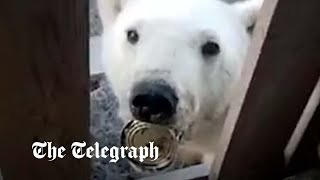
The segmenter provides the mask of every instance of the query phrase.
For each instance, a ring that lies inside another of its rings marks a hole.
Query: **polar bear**
[[[240,76],[250,42],[250,33],[248,29],[254,25],[263,0],[251,0],[228,3],[216,0],[99,0],[98,5],[104,28],[103,53],[104,65],[107,76],[119,101],[119,116],[125,121],[136,119],[177,129],[184,140],[179,147],[181,157],[187,165],[197,161],[206,162],[212,162],[217,144],[224,122],[225,115],[230,103],[231,91]]]

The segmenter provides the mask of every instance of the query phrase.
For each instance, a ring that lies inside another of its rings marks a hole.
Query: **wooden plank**
[[[83,141],[88,139],[89,102],[88,35],[88,1],[82,0],[59,0],[51,1],[31,0],[27,1],[11,0],[0,2],[0,84],[0,166],[4,180],[44,180],[68,180],[72,179],[83,180],[89,179],[88,160],[76,160],[69,151],[65,158],[50,162],[46,159],[38,160],[33,157],[31,145],[35,141],[51,141],[57,146],[63,146],[70,150],[71,143],[75,141]]]
[[[248,180],[279,179],[283,174],[283,152],[316,83],[320,75],[320,48],[319,44],[320,36],[320,24],[314,19],[320,16],[318,9],[320,6],[320,1],[316,0],[303,1],[295,0],[279,0],[275,10],[268,30],[266,39],[264,40],[260,55],[259,56],[261,39],[259,38],[261,29],[264,22],[260,21],[254,33],[254,42],[251,47],[246,68],[236,94],[235,102],[228,116],[227,122],[235,122],[227,124],[226,129],[231,128],[236,125],[232,134],[230,143],[226,151],[221,150],[222,161],[223,165],[219,167],[219,162],[217,161],[209,178],[213,179],[219,176],[218,179],[223,180],[244,179]],[[271,12],[273,6],[276,1],[265,1],[261,19],[265,13]],[[251,82],[247,92],[246,83]],[[271,5],[268,11],[267,4]],[[251,77],[253,70],[254,72],[252,79]],[[255,61],[257,64],[255,68]]]
[[[320,99],[320,77],[305,108],[295,129],[284,151],[285,162],[287,166],[290,162],[292,157],[306,132],[306,130],[310,124],[310,121],[315,118],[314,115],[316,110],[319,105]],[[315,150],[317,150],[317,145],[319,144],[316,144]],[[317,157],[314,159],[318,159]]]
[[[311,169],[318,168],[318,172],[319,171],[320,163],[319,155],[320,134],[320,107],[319,104],[302,138],[299,143],[298,147],[295,150],[292,157],[291,157],[288,165],[286,168],[286,175],[289,176],[294,175],[301,172],[307,171]]]
[[[238,118],[240,113],[241,108],[245,98],[246,93],[249,87],[250,82],[254,72],[261,49],[267,34],[268,28],[270,23],[276,6],[279,0],[269,0],[265,1],[260,11],[259,17],[252,34],[252,41],[246,62],[244,64],[244,71],[243,69],[241,80],[239,81],[238,88],[234,90],[234,97],[227,116],[221,138],[219,147],[216,158],[212,166],[211,179],[216,179],[218,176],[226,153],[236,124]]]

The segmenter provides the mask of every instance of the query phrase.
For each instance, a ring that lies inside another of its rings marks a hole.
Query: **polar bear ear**
[[[243,23],[247,26],[248,30],[252,29],[254,26],[257,20],[257,18],[264,0],[246,0],[244,1],[239,1],[232,4],[242,20],[243,20]]]
[[[114,21],[118,15],[121,11],[124,6],[127,2],[129,0],[97,0],[98,4],[97,4],[100,17],[102,21],[103,26],[106,27],[107,27],[113,24]]]

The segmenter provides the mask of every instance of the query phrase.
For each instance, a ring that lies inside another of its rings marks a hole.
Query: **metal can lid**
[[[159,157],[155,160],[149,157],[142,162],[139,161],[139,159],[131,158],[127,157],[130,161],[136,165],[143,166],[143,168],[157,170],[166,168],[172,164],[175,158],[175,155],[178,142],[177,141],[177,137],[175,131],[169,128],[164,126],[147,123],[135,120],[134,120],[127,124],[123,131],[121,140],[123,145],[129,147],[134,147],[138,148],[142,146],[142,147],[149,146],[150,142],[154,142],[154,146],[157,146],[159,149]]]

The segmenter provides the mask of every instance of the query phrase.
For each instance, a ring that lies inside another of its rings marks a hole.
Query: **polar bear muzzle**
[[[137,83],[133,86],[130,97],[130,109],[132,114],[136,119],[141,121],[163,125],[173,124],[173,116],[175,115],[178,102],[178,98],[175,91],[166,81],[162,80],[145,80]]]

